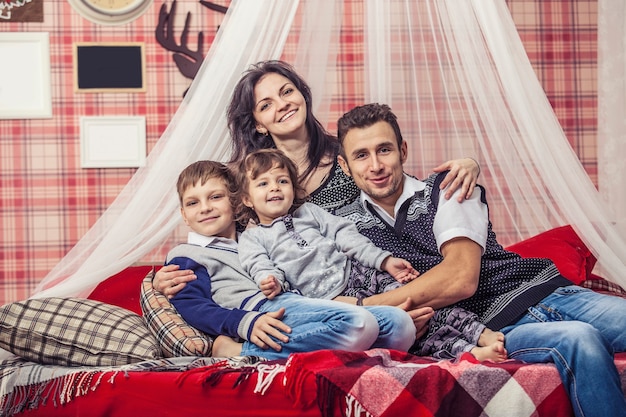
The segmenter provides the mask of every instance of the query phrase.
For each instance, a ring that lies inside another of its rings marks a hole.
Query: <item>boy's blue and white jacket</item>
[[[183,269],[191,269],[198,278],[188,283],[185,287],[170,300],[188,324],[210,335],[222,335],[249,340],[254,323],[262,313],[257,312],[261,305],[267,300],[256,285],[243,270],[239,261],[236,241],[214,237],[207,237],[191,232],[187,243],[176,246],[167,255],[166,265],[174,264]]]

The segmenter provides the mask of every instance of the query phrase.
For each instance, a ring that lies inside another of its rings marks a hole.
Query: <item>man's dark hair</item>
[[[338,121],[338,139],[341,147],[340,154],[345,158],[343,146],[343,142],[348,132],[353,129],[360,129],[372,126],[376,123],[383,121],[389,123],[395,134],[399,149],[402,144],[403,140],[396,116],[387,104],[371,103],[356,107],[344,114]]]

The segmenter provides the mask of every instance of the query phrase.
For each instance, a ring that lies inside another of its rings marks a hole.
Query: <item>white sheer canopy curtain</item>
[[[364,82],[358,75],[342,79],[365,83],[363,102],[377,101],[389,104],[397,115],[411,153],[406,171],[422,177],[437,163],[464,156],[474,156],[482,166],[481,182],[487,187],[491,218],[502,243],[507,245],[556,226],[571,224],[598,258],[604,277],[626,287],[626,244],[620,236],[599,195],[569,145],[528,60],[504,0],[363,0],[365,37]],[[336,60],[342,20],[342,2],[338,0],[233,0],[225,19],[204,64],[174,118],[148,158],[147,167],[140,168],[109,209],[36,289],[33,297],[86,295],[102,280],[141,259],[147,253],[164,243],[181,222],[174,185],[179,172],[188,164],[199,159],[227,160],[230,145],[224,113],[235,83],[252,62],[286,56],[283,47],[288,34],[297,38],[294,66],[312,86],[318,118],[328,125],[328,103],[341,89],[337,79],[330,79]],[[290,25],[297,19],[298,32],[289,34]],[[357,72],[362,62],[353,62],[349,70]]]
[[[485,184],[495,231],[503,244],[509,244],[557,226],[571,224],[598,259],[599,271],[609,280],[626,286],[626,244],[606,210],[603,201],[570,146],[530,64],[507,7],[504,1],[456,0],[421,1],[401,0],[366,0],[367,10],[366,101],[388,102],[398,115],[405,139],[409,141],[410,155],[409,171],[420,174],[432,167],[426,163],[436,155],[440,161],[465,155],[477,157],[483,169],[479,183]]]
[[[599,189],[603,199],[611,211],[615,223],[622,236],[626,236],[626,165],[623,161],[626,157],[626,3],[607,0],[598,0],[598,177]]]
[[[151,250],[164,242],[181,221],[175,185],[179,172],[189,164],[200,159],[227,160],[230,152],[230,141],[226,123],[225,110],[234,86],[244,71],[253,63],[265,59],[279,59],[298,5],[298,1],[263,0],[243,1],[234,0],[230,7],[205,61],[176,114],[148,157],[146,166],[139,168],[122,192],[88,232],[35,289],[33,297],[60,296],[87,296],[99,282],[129,266]]]

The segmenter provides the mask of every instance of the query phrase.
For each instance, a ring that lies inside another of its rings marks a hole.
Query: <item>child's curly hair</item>
[[[239,186],[236,196],[236,219],[241,225],[245,226],[252,220],[258,223],[259,220],[257,215],[253,209],[243,204],[243,196],[249,197],[248,192],[250,181],[255,179],[260,175],[270,170],[274,167],[283,168],[287,169],[291,181],[294,187],[294,201],[289,211],[291,212],[302,205],[306,200],[306,193],[303,187],[298,183],[298,173],[295,165],[282,151],[275,149],[260,149],[249,154],[239,162],[234,170],[236,177],[236,182]]]

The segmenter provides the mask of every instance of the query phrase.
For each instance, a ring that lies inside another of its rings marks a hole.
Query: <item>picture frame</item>
[[[128,93],[146,92],[145,46],[144,42],[78,42],[73,44],[73,56],[74,90],[78,93],[115,93],[119,92]]]
[[[0,32],[0,54],[3,63],[0,67],[0,119],[26,119],[53,118],[52,108],[50,64],[50,47],[49,34],[45,32]]]
[[[80,121],[80,134],[81,168],[131,168],[144,166],[146,161],[146,116],[81,116]]]

